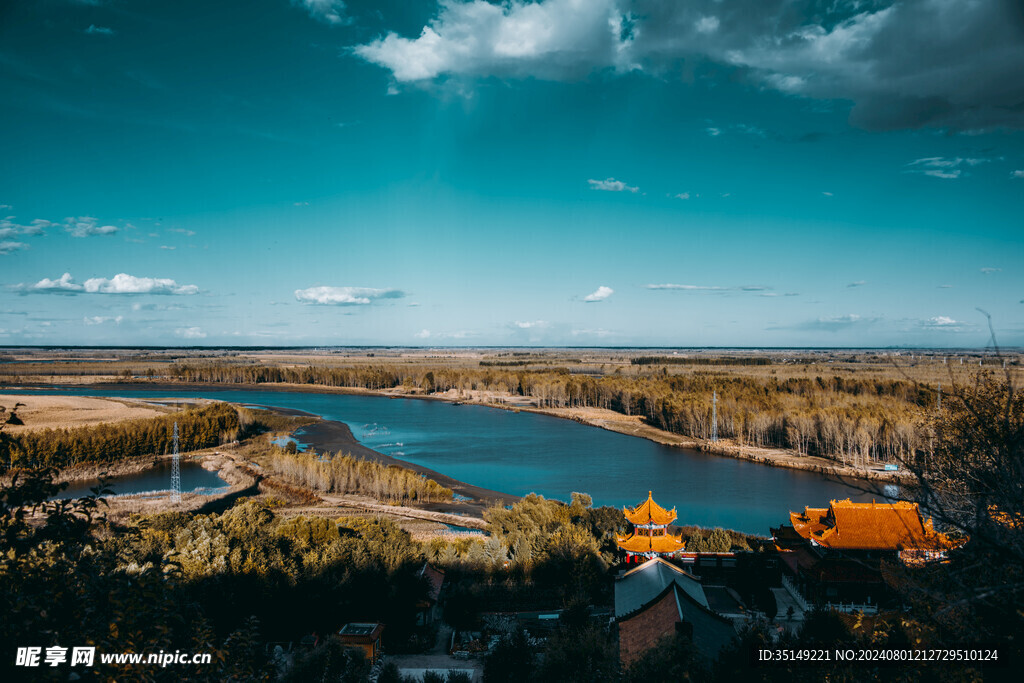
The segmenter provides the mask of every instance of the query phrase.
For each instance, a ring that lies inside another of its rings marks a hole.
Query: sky
[[[273,0],[9,0],[0,11],[0,345],[215,345],[983,347],[990,343],[989,318],[1001,346],[1024,346],[1024,5],[1014,0],[543,0],[536,2]]]

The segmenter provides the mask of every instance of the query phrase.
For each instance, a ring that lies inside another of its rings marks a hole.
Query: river
[[[817,473],[764,466],[747,461],[676,448],[550,416],[434,401],[355,395],[248,390],[158,391],[76,389],[72,390],[5,392],[47,395],[119,396],[135,398],[203,398],[296,409],[347,423],[361,443],[372,449],[426,467],[471,484],[516,495],[534,493],[566,501],[574,490],[591,494],[595,505],[633,505],[646,498],[650,489],[659,503],[678,512],[677,524],[724,527],[767,536],[769,528],[788,521],[789,511],[802,510],[805,506],[826,507],[831,499],[871,500],[871,496]]]
[[[113,491],[113,495],[159,492],[169,492],[171,485],[171,462],[162,460],[155,466],[141,472],[113,477],[109,478],[108,485]],[[206,470],[197,462],[184,461],[180,463],[181,491],[186,493],[210,494],[225,490],[230,486],[215,472]],[[57,498],[78,498],[90,494],[92,488],[98,484],[98,480],[72,482]]]

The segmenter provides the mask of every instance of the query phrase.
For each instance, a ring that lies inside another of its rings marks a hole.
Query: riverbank
[[[649,440],[668,446],[697,450],[708,453],[741,459],[769,466],[807,471],[843,479],[858,479],[888,483],[907,483],[913,480],[909,474],[861,469],[843,465],[821,457],[805,455],[790,450],[765,448],[737,444],[733,439],[722,439],[716,442],[687,437],[653,427],[644,423],[640,416],[626,416],[611,410],[595,408],[520,408],[525,411],[573,420],[579,423]]]
[[[610,410],[597,408],[540,408],[530,398],[479,391],[458,392],[452,391],[441,394],[406,393],[398,389],[374,390],[352,387],[332,387],[308,384],[214,384],[135,381],[131,382],[97,382],[89,386],[106,390],[144,390],[173,392],[177,390],[221,391],[249,390],[374,396],[445,402],[536,413],[575,421],[579,423],[649,440],[664,445],[744,460],[768,466],[806,471],[845,480],[855,479],[881,483],[905,484],[914,481],[909,473],[857,468],[840,464],[825,458],[803,455],[791,450],[754,447],[723,439],[715,442],[680,435],[645,424],[640,416],[628,416]],[[73,390],[83,385],[50,385]],[[396,461],[400,466],[407,467],[409,463]],[[25,388],[46,388],[27,384]]]
[[[410,470],[422,475],[451,490],[458,496],[472,500],[449,503],[435,503],[425,504],[422,508],[472,513],[478,517],[484,509],[496,503],[508,505],[519,501],[521,497],[469,484],[428,468],[395,458],[366,447],[355,438],[350,429],[344,422],[324,420],[316,424],[301,428],[300,440],[316,450],[350,455],[389,466],[395,466]]]
[[[257,480],[246,473],[234,457],[228,454],[231,445],[181,455],[183,460],[197,462],[205,469],[216,473],[225,483],[224,489],[212,494],[182,493],[180,502],[173,504],[167,491],[117,495],[104,498],[106,504],[99,509],[109,520],[116,523],[125,522],[133,515],[148,515],[166,512],[203,513],[227,508],[240,497],[259,495]],[[114,477],[141,473],[169,460],[172,456],[153,456],[104,464],[74,467],[61,470],[54,480],[60,483],[71,483],[94,480],[101,474]]]

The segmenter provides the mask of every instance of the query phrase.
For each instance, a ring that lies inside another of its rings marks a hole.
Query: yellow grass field
[[[24,404],[17,408],[16,414],[25,425],[4,425],[5,432],[14,433],[35,430],[77,427],[152,417],[166,413],[166,409],[136,401],[86,397],[54,396],[32,396],[0,394],[0,404],[5,410],[0,416],[0,422],[5,421],[17,403]]]

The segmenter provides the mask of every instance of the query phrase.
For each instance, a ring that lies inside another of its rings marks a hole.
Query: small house
[[[377,660],[381,654],[382,634],[385,625],[378,623],[348,623],[338,632],[344,646],[362,649],[368,661],[373,662]]]

